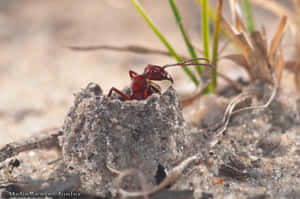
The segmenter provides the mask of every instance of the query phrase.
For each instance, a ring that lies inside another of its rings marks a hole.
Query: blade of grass
[[[216,14],[213,10],[209,4],[207,6],[208,10],[208,14],[211,21],[215,21],[216,17]],[[221,28],[221,32],[224,37],[228,40],[230,40],[230,38],[227,34],[227,33],[223,31],[222,26]],[[202,6],[202,2],[201,0],[197,0],[197,3],[201,6]]]
[[[192,58],[197,58],[197,56],[196,52],[191,43],[187,35],[182,23],[181,17],[179,13],[178,9],[176,5],[175,0],[169,0],[169,3],[171,7],[175,18],[181,33],[183,37],[185,43]],[[200,76],[202,73],[202,67],[200,66],[196,66],[197,71]],[[197,61],[195,61],[195,63],[200,63]]]
[[[182,62],[182,60],[175,51],[169,43],[156,27],[153,23],[137,0],[130,0],[133,5],[135,6],[138,11],[154,32],[159,38],[165,46],[169,51],[172,56],[179,62]],[[193,73],[185,66],[184,65],[183,69],[190,78],[194,83],[197,87],[199,84],[199,83],[197,79]]]
[[[207,8],[208,14],[211,20],[215,20],[216,16],[215,12],[213,10],[208,3]],[[202,5],[203,1],[201,0],[197,0],[197,2],[202,8],[203,4]]]
[[[197,0],[199,4],[200,4],[202,9],[201,8],[202,16],[202,35],[203,45],[204,57],[208,59],[210,58],[209,53],[209,44],[210,40],[209,35],[210,35],[209,22],[209,12],[208,8],[209,6],[207,0]],[[209,84],[207,88],[204,90],[203,94],[206,94],[212,92],[213,90],[211,86],[211,84]]]
[[[216,12],[216,16],[214,26],[213,46],[212,53],[212,65],[216,66],[215,67],[213,71],[212,69],[212,77],[211,86],[213,90],[213,91],[217,92],[216,87],[217,89],[217,70],[218,52],[218,48],[220,32],[221,26],[220,25],[222,13],[222,10],[223,0],[219,0],[218,3]]]
[[[250,33],[254,31],[255,27],[254,26],[253,18],[252,16],[251,7],[248,0],[244,0],[242,1],[243,5],[243,9],[246,15],[246,21],[248,30]]]
[[[208,4],[207,0],[198,0],[201,1],[202,9],[202,35],[203,43],[204,57],[208,59],[209,59],[209,40],[210,42],[209,34],[210,36],[209,29],[209,18],[208,13],[209,15],[208,8]]]

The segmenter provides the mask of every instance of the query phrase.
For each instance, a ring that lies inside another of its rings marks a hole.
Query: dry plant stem
[[[235,12],[236,8],[235,10],[235,1],[237,0],[229,0],[230,13],[231,13],[232,20],[234,24],[235,28],[237,25],[236,21],[237,23],[237,12]]]
[[[247,110],[262,109],[267,108],[273,101],[277,93],[278,88],[279,86],[277,78],[276,80],[276,75],[270,65],[268,63],[268,67],[272,74],[270,75],[272,75],[273,83],[274,83],[273,88],[271,95],[266,103],[262,105],[252,106],[247,107],[243,108],[237,110],[232,113],[233,114],[239,113],[239,112]]]
[[[244,93],[241,93],[241,94],[237,96],[232,100],[230,102],[227,106],[221,123],[220,123],[214,126],[218,128],[218,129],[216,129],[216,134],[215,134],[213,139],[211,140],[209,144],[212,149],[220,140],[219,137],[225,132],[229,124],[231,117],[234,113],[233,111],[236,106],[237,105],[241,102],[249,98],[251,98],[255,95],[256,95],[255,93],[247,92]],[[221,127],[219,128],[217,127]]]
[[[169,185],[175,182],[177,178],[181,175],[185,168],[190,165],[193,161],[198,160],[199,160],[201,156],[200,154],[196,154],[196,155],[189,157],[183,161],[178,165],[171,170],[166,178],[157,186],[151,189],[147,190],[145,189],[146,185],[142,183],[142,191],[130,192],[127,191],[121,188],[120,185],[124,177],[128,176],[129,175],[136,175],[138,174],[141,181],[145,179],[144,178],[141,172],[135,169],[130,169],[122,171],[119,171],[110,167],[111,166],[107,165],[107,168],[114,173],[118,174],[117,181],[117,187],[119,194],[120,192],[121,197],[140,197],[142,196],[146,198],[150,195],[162,190],[163,189]]]
[[[229,25],[226,20],[222,17],[221,21],[221,25],[223,29],[229,36],[233,41],[234,42],[240,47],[241,51],[242,54],[246,57],[248,57],[251,49],[251,45],[250,47],[246,39],[243,34],[238,34],[231,28],[233,27]]]
[[[248,92],[242,93],[240,94],[232,100],[231,101],[228,105],[226,109],[222,120],[223,126],[217,130],[217,132],[214,139],[210,142],[210,146],[213,147],[219,142],[219,138],[227,128],[230,120],[231,116],[238,113],[242,111],[258,109],[264,109],[268,107],[271,104],[275,97],[279,86],[278,81],[275,74],[273,69],[270,64],[267,64],[268,68],[270,72],[274,83],[272,92],[269,98],[265,104],[261,105],[257,105],[241,108],[237,110],[233,111],[236,105],[242,101],[254,95],[254,93]]]
[[[148,48],[141,46],[134,45],[120,46],[102,45],[96,45],[94,46],[69,46],[68,48],[75,51],[87,51],[104,50],[108,50],[124,52],[130,52],[140,54],[156,54],[160,55],[171,56],[171,54],[167,51],[155,49]],[[178,55],[182,58],[184,58],[184,56],[182,56]]]
[[[210,127],[204,129],[200,129],[200,132],[209,132],[214,131],[216,132],[214,136],[218,137],[220,135],[226,130],[228,125],[234,109],[236,105],[242,101],[257,95],[257,93],[246,92],[240,94],[231,100],[227,106],[222,119],[221,122],[218,123]],[[215,141],[211,141],[211,143],[215,143]]]
[[[232,20],[234,24],[233,24],[237,31],[246,33],[246,28],[244,24],[243,25],[243,20],[241,18],[240,13],[242,13],[242,11],[237,1],[238,0],[230,0],[229,5],[230,5],[230,9],[232,17]]]
[[[58,136],[62,134],[61,133],[58,128],[50,128],[52,129],[47,129],[40,132],[37,135],[33,136],[21,141],[17,141],[6,145],[2,148],[0,150],[0,162],[2,162],[11,157],[18,155],[19,153],[35,149],[46,148],[55,147],[53,146],[58,146]]]
[[[273,39],[272,39],[270,47],[268,51],[268,59],[271,60],[271,59],[274,55],[276,51],[277,48],[278,50],[278,47],[282,38],[283,34],[285,30],[287,19],[286,15],[285,17],[284,15],[281,19],[277,29],[276,28],[277,32],[274,35]]]
[[[280,46],[279,51],[279,52],[275,61],[277,65],[276,71],[275,72],[276,78],[278,82],[278,84],[279,86],[281,81],[282,75],[282,71],[283,73],[284,66],[283,51],[282,46]]]
[[[297,27],[295,19],[294,21],[294,16],[290,13],[293,13],[288,9],[275,1],[267,0],[251,0],[251,3],[253,3],[262,7],[269,10],[279,16],[287,15],[287,19],[292,31],[292,32],[294,36],[297,32]]]

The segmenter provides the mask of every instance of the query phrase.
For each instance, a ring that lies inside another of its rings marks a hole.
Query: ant
[[[186,60],[186,61],[178,63],[173,64],[169,64],[162,66],[148,64],[146,68],[144,69],[144,73],[140,75],[133,71],[129,70],[129,75],[132,81],[131,86],[131,95],[129,96],[124,93],[121,91],[113,87],[110,90],[107,96],[111,97],[113,91],[117,93],[122,96],[125,100],[142,100],[147,98],[153,94],[155,93],[160,94],[161,94],[161,90],[159,85],[150,80],[160,81],[163,80],[167,80],[171,82],[172,83],[174,82],[172,78],[165,70],[166,68],[174,66],[179,66],[200,65],[212,67],[214,66],[210,64],[209,65],[209,60],[205,58],[196,58],[194,59]],[[193,62],[197,60],[203,60],[207,62],[208,63],[195,63]]]

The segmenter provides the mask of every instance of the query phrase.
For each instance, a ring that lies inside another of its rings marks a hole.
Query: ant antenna
[[[173,64],[168,64],[163,66],[163,68],[165,68],[173,66],[184,66],[195,65],[195,66],[199,65],[211,67],[215,67],[213,65],[209,64],[209,61],[208,59],[204,58],[193,58],[195,59],[190,59],[179,63]],[[208,62],[208,63],[195,63],[193,62],[198,60],[203,60],[207,62]]]

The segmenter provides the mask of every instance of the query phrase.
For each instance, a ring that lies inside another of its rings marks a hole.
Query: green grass
[[[243,10],[246,15],[246,20],[247,28],[250,33],[253,32],[255,28],[254,25],[251,9],[251,7],[248,0],[243,0],[242,2],[243,6]]]
[[[202,35],[203,45],[204,57],[208,59],[210,59],[209,48],[211,47],[209,46],[210,40],[210,36],[209,21],[209,17],[208,4],[207,0],[197,0],[201,2],[202,12]]]
[[[215,67],[215,68],[212,72],[212,77],[211,86],[213,91],[217,92],[217,69],[218,53],[219,39],[221,27],[220,25],[222,14],[222,7],[223,1],[221,0],[219,0],[217,7],[216,16],[214,22],[214,33],[213,40],[212,59],[212,65],[216,66]]]
[[[207,0],[197,0],[197,1],[201,7],[202,29],[202,37],[203,47],[204,57],[208,59],[210,59],[210,26],[209,28],[210,16],[211,12],[209,10],[209,5]],[[210,84],[208,86],[204,91],[203,93],[206,94],[214,91],[215,86],[212,85],[212,81],[216,83],[216,81],[212,80]],[[215,72],[212,72],[212,77],[216,76]]]
[[[187,35],[186,31],[183,26],[181,17],[177,7],[176,4],[175,0],[169,0],[169,3],[173,12],[174,16],[179,28],[185,43],[190,54],[190,55],[193,59],[196,58],[197,58],[197,56],[196,52],[191,43]],[[200,66],[196,66],[197,71],[200,76],[202,73],[202,67]],[[200,63],[197,61],[195,61],[195,63]]]
[[[155,33],[165,46],[173,57],[179,62],[182,62],[182,59],[181,59],[173,48],[165,38],[156,27],[153,23],[137,0],[130,0],[144,19],[148,24],[153,31]],[[195,75],[185,66],[182,67],[185,72],[194,83],[197,87],[199,84],[199,83]]]

